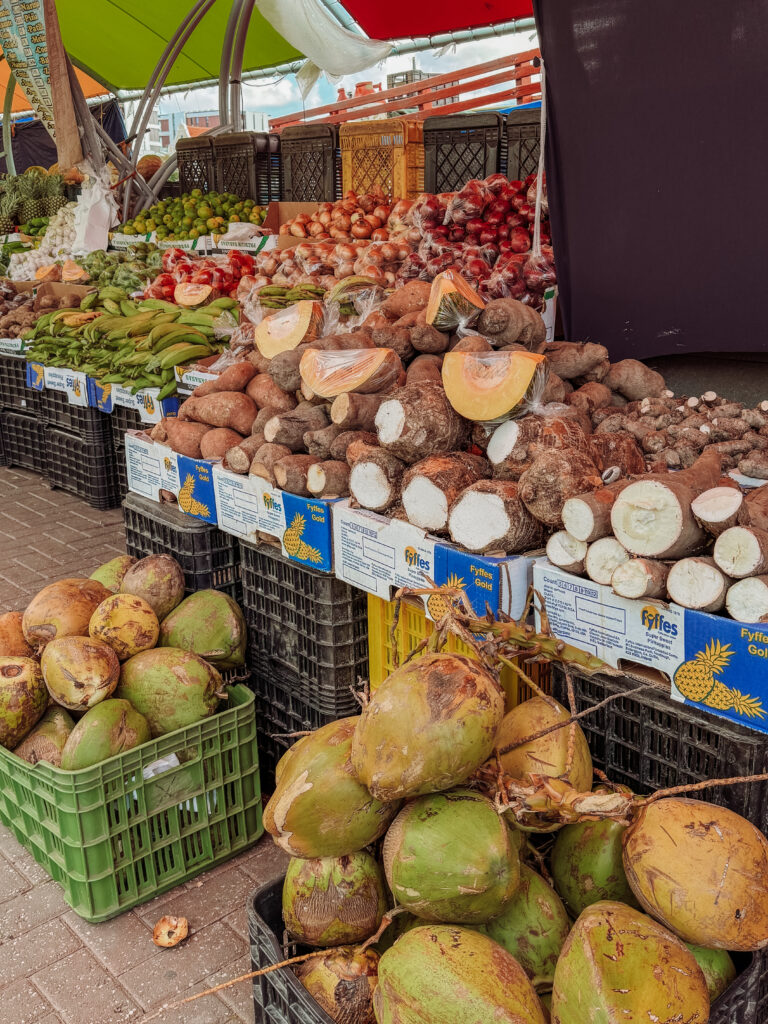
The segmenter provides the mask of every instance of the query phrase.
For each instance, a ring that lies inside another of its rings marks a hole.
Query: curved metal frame
[[[9,75],[3,107],[2,124],[3,153],[6,163],[6,170],[9,175],[16,175],[15,162],[12,149],[12,126],[11,117],[16,81],[15,74],[9,65]]]

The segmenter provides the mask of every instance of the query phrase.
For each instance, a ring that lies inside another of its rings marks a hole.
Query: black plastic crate
[[[619,697],[597,712],[580,719],[595,764],[606,772],[613,782],[625,785],[639,793],[708,780],[768,773],[768,735],[754,731],[674,701],[663,691],[648,687],[635,696]],[[744,816],[764,832],[768,832],[768,781],[706,790],[703,798],[722,805]],[[573,670],[572,677],[578,712],[593,706],[609,697],[641,684],[630,679],[583,675]],[[558,701],[568,707],[567,687],[563,669],[553,665],[552,692]]]
[[[61,489],[81,498],[92,507],[104,510],[117,507],[120,503],[117,486],[116,463],[116,454],[110,438],[106,441],[93,441],[54,427],[46,426],[44,430],[45,462],[44,474],[46,482],[53,488]]]
[[[253,979],[253,991],[255,1019],[260,1024],[333,1024],[332,1020],[302,986],[289,966]],[[740,973],[734,982],[711,1007],[710,1024],[766,1024],[768,1020],[768,954],[760,953],[753,956],[736,956],[735,960]],[[284,931],[282,916],[282,895],[283,879],[259,886],[249,897],[247,907],[252,970],[256,971],[282,961],[288,956],[300,955],[310,949],[294,944],[285,954],[281,942]]]
[[[25,468],[40,473],[44,471],[46,463],[44,444],[44,428],[34,413],[3,409],[0,413],[0,433],[2,434],[5,465]]]
[[[357,705],[352,694],[360,679],[368,677],[367,595],[330,575],[297,564],[270,546],[241,542],[244,609],[251,639],[251,670],[263,677],[289,678],[295,697],[309,708],[334,718],[353,713]]]
[[[540,149],[540,108],[529,108],[518,111],[511,111],[507,114],[502,139],[501,162],[500,170],[511,180],[524,180],[529,174],[537,172],[539,163]]]
[[[30,392],[37,395],[36,402],[39,417],[46,427],[53,427],[77,436],[84,440],[99,445],[112,446],[112,439],[110,415],[91,407],[84,407],[70,404],[65,392],[45,389],[40,392]]]
[[[26,387],[26,361],[23,355],[13,355],[1,354],[0,359],[0,408],[13,409],[29,411],[37,410],[39,406],[38,393]]]
[[[195,189],[200,189],[203,193],[212,192],[215,188],[215,162],[212,141],[212,137],[199,137],[188,139],[180,139],[176,145],[176,151],[179,175],[179,181],[182,193],[188,193]]]
[[[0,415],[0,467],[5,467],[9,464],[6,456],[4,444],[3,439],[2,418]]]
[[[425,191],[435,193],[460,190],[468,180],[486,177],[499,171],[504,123],[501,115],[494,112],[429,117],[424,123],[425,173]]]
[[[130,492],[122,503],[126,534],[126,549],[129,555],[140,558],[153,554],[168,553],[176,559],[184,571],[187,594],[204,589],[219,589],[240,603],[241,597],[240,570],[240,554],[238,541],[215,527],[185,514],[172,505],[159,503]]]
[[[331,202],[341,197],[342,191],[341,156],[337,127],[329,125],[299,125],[285,128],[281,135],[281,145],[283,188],[283,200],[296,202]]]
[[[217,191],[233,193],[242,199],[249,198],[264,206],[281,198],[280,137],[274,134],[254,132],[242,132],[217,136],[212,143],[216,168]]]

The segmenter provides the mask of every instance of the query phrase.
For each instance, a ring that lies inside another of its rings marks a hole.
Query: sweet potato
[[[266,407],[276,408],[281,412],[286,412],[294,408],[297,402],[294,396],[282,390],[269,373],[260,373],[249,382],[246,388],[246,394],[256,405],[260,409]]]
[[[214,427],[228,427],[243,436],[249,434],[258,410],[256,404],[249,395],[236,392],[221,392],[201,398],[188,398],[179,409],[180,420],[191,420]]]
[[[244,391],[249,382],[257,373],[256,367],[248,361],[244,361],[233,364],[223,371],[217,378],[204,382],[193,391],[192,397],[199,398],[211,394],[223,392],[240,392]]]
[[[380,307],[385,316],[399,318],[411,312],[426,308],[429,299],[431,288],[430,283],[418,280],[410,280],[402,287],[393,292]]]
[[[214,428],[207,432],[201,440],[200,445],[201,456],[205,459],[218,459],[223,458],[228,450],[241,443],[244,439],[240,434],[228,428]]]
[[[155,425],[150,434],[151,439],[160,443],[168,445],[173,451],[191,458],[201,458],[201,441],[205,434],[212,429],[208,424],[193,422],[188,422],[175,418],[164,418]]]

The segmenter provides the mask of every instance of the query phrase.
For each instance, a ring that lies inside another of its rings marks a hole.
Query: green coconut
[[[453,925],[434,925],[417,928],[402,936],[382,957],[379,964],[379,983],[374,994],[374,1006],[377,1024],[545,1024],[544,1011],[533,987],[521,965],[504,949],[485,935]]]
[[[505,772],[513,778],[522,780],[528,775],[538,775],[562,780],[580,792],[588,792],[592,789],[593,773],[592,761],[586,738],[578,723],[571,724],[539,738],[525,742],[529,738],[570,717],[569,712],[552,697],[534,697],[524,702],[505,715],[497,734],[495,748],[500,751],[508,747],[516,748],[501,755],[501,763]],[[548,821],[546,815],[531,813],[518,825],[531,831],[542,832],[554,831],[561,827],[560,823]]]
[[[295,971],[299,980],[326,1014],[338,1024],[376,1024],[372,1002],[373,994],[376,987],[379,956],[372,948],[361,952],[352,946],[328,950],[323,956],[315,957],[297,965]]]
[[[381,955],[387,950],[405,933],[415,928],[424,926],[424,921],[409,912],[400,912],[391,919],[391,923],[384,930],[379,940],[375,943],[374,947]]]
[[[216,711],[223,682],[217,670],[197,654],[168,647],[141,652],[123,663],[115,696],[126,700],[147,719],[153,738],[192,724],[210,716]]]
[[[520,884],[499,915],[481,927],[487,935],[502,946],[519,962],[537,989],[543,984],[551,985],[559,955],[570,931],[571,925],[563,903],[544,878],[523,864],[520,868]]]
[[[64,708],[53,705],[47,709],[38,723],[15,750],[14,754],[33,765],[41,761],[47,762],[57,767],[61,766],[62,753],[68,738],[74,726],[74,721]]]
[[[126,594],[114,594],[101,603],[94,612],[89,624],[89,632],[90,636],[103,641],[113,648],[120,661],[124,661],[142,651],[153,648],[157,642],[159,634],[159,624],[156,614],[150,605],[141,598]]]
[[[376,931],[387,908],[384,880],[380,865],[369,853],[361,851],[347,856],[310,859],[292,858],[288,865],[283,886],[282,902],[285,927],[294,938],[307,945],[322,947],[343,945],[362,942]]]
[[[120,589],[122,581],[127,571],[137,562],[137,558],[127,555],[120,555],[101,565],[88,577],[99,582],[113,593],[117,593]]]
[[[49,698],[40,666],[36,660],[26,657],[0,656],[0,746],[13,750],[39,721],[45,712]]]
[[[120,592],[140,597],[150,605],[161,622],[184,598],[185,586],[184,573],[179,564],[172,556],[165,554],[158,554],[148,556],[138,561],[127,570],[120,585]]]
[[[160,631],[159,645],[174,647],[195,652],[221,670],[236,668],[244,664],[246,645],[246,626],[243,614],[238,604],[227,595],[219,591],[211,589],[196,592],[183,600],[163,621]]]
[[[596,1024],[617,1024],[624,1021],[693,1022],[706,1022],[709,1018],[709,996],[704,976],[693,955],[678,938],[647,915],[618,902],[606,901],[591,905],[579,916],[565,944],[556,967],[552,995],[552,1024],[573,1024],[576,1020]]]
[[[608,819],[597,821],[587,821],[565,826],[558,834],[552,851],[551,872],[555,888],[574,918],[589,906],[597,902],[608,900],[621,902],[634,907],[639,907],[625,875],[622,852],[622,839],[627,827]]]
[[[32,647],[40,648],[52,640],[68,636],[87,636],[90,619],[97,606],[111,594],[99,581],[82,578],[65,578],[47,586],[37,593],[24,611],[22,622],[24,636]]]
[[[506,825],[487,798],[469,789],[457,789],[447,793],[431,794],[410,801],[393,822],[385,838],[382,854],[387,881],[397,903],[427,921],[478,924],[500,914],[515,892],[520,880],[519,854],[514,848]]]
[[[102,641],[83,636],[65,636],[51,641],[45,648],[41,660],[41,666],[46,685],[51,696],[59,704],[71,710],[86,710],[112,694],[117,686],[120,673],[120,665],[115,651],[107,644]]]
[[[151,738],[148,722],[126,699],[107,699],[98,704],[86,713],[74,727],[65,745],[61,760],[61,767],[65,770],[76,770],[89,767],[146,742]]]
[[[768,839],[743,817],[727,809],[702,801],[671,797],[645,804],[623,837],[623,856],[625,871],[630,885],[641,906],[687,942],[709,948],[751,952],[768,946]]]
[[[729,953],[724,950],[709,949],[686,943],[687,947],[693,955],[702,971],[706,982],[711,1002],[715,1001],[730,985],[735,980],[737,973],[735,965]]]
[[[465,781],[491,754],[495,737],[504,715],[504,693],[493,675],[478,662],[465,657],[445,653],[424,655],[397,669],[378,688],[360,717],[352,746],[352,763],[358,777],[378,799],[387,801],[447,790]]]
[[[292,856],[306,858],[337,857],[355,853],[376,840],[386,831],[399,806],[397,802],[383,803],[373,797],[354,775],[350,762],[352,737],[359,718],[353,717],[332,722],[306,737],[291,751],[264,811],[264,826],[279,846]]]

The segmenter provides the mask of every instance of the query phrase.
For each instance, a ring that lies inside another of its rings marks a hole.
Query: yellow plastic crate
[[[415,199],[424,189],[424,173],[425,157],[422,123],[399,118],[354,122],[340,126],[339,135],[342,164],[342,178],[343,190],[362,194],[378,187],[388,198]]]
[[[402,665],[405,659],[423,640],[431,635],[435,624],[427,618],[423,608],[410,601],[401,602],[400,614],[393,644],[390,630],[394,619],[395,604],[369,594],[368,606],[369,679],[372,688],[378,686],[395,668],[396,654],[398,662]],[[513,670],[505,666],[500,673],[500,681],[505,691],[507,711],[534,695],[527,684],[521,682]],[[545,663],[521,664],[524,672],[545,692],[550,693],[549,665]],[[450,634],[443,650],[475,658],[475,652],[457,636]]]

